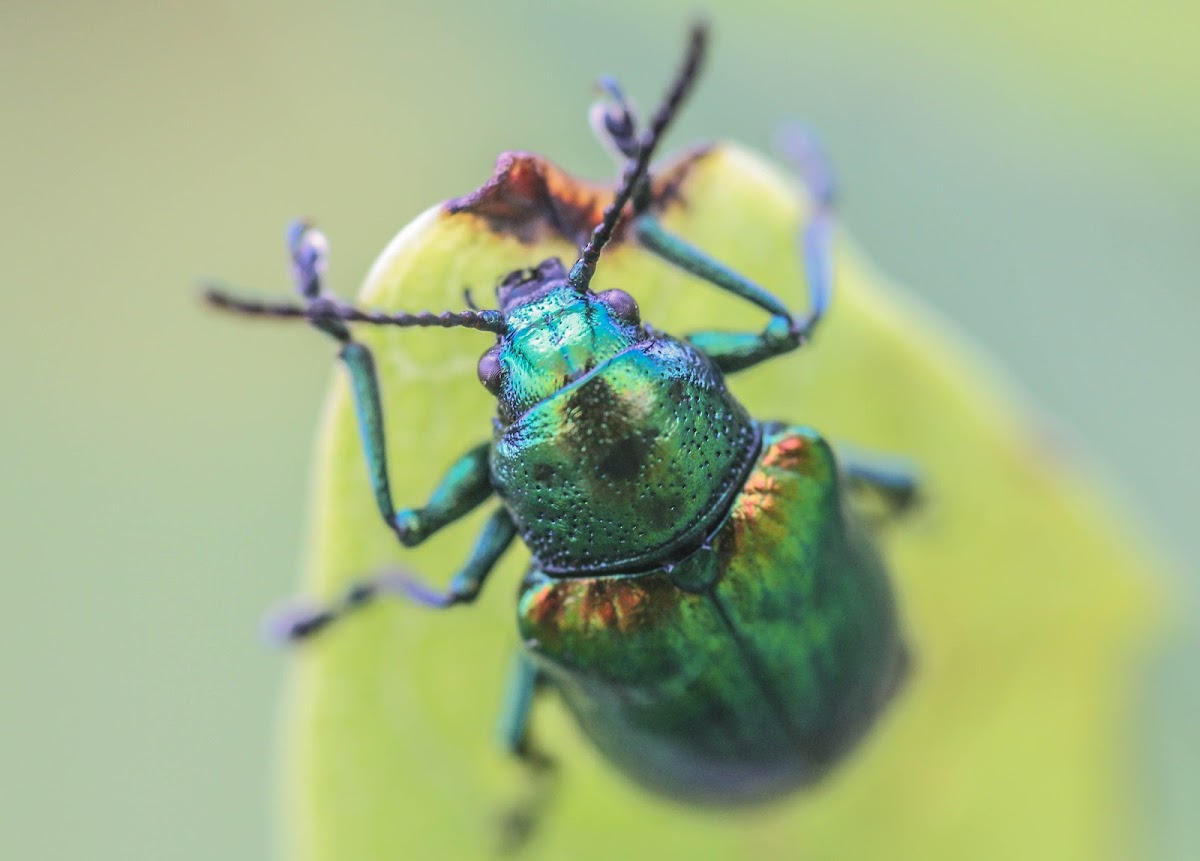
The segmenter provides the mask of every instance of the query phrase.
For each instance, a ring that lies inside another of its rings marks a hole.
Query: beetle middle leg
[[[485,524],[468,558],[445,589],[438,589],[405,572],[390,571],[351,585],[338,601],[321,608],[291,608],[269,617],[265,625],[269,638],[286,642],[305,639],[327,628],[331,624],[382,596],[397,596],[437,610],[460,604],[469,604],[477,598],[486,579],[516,536],[516,528],[507,510],[502,507],[495,511]]]
[[[502,852],[511,852],[521,847],[533,833],[552,798],[557,776],[557,762],[534,745],[530,732],[530,721],[533,704],[538,694],[546,688],[547,682],[544,675],[526,654],[519,652],[514,658],[507,685],[498,728],[499,739],[502,747],[524,765],[531,780],[529,792],[507,810],[501,823],[500,848]]]

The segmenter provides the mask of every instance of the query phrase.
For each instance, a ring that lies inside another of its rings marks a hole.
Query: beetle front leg
[[[664,228],[648,210],[652,201],[649,182],[644,179],[633,198],[635,235],[644,247],[671,263],[759,307],[772,316],[766,327],[760,333],[707,331],[690,334],[687,340],[711,357],[726,374],[741,370],[792,350],[807,342],[827,310],[832,290],[832,237],[834,186],[832,171],[814,140],[799,128],[791,127],[780,136],[778,148],[803,177],[813,199],[813,211],[801,234],[811,308],[798,320],[778,297]],[[636,116],[617,84],[605,78],[600,84],[613,103],[600,103],[592,110],[593,127],[601,140],[627,158],[636,140]]]
[[[487,577],[516,536],[516,528],[506,509],[500,508],[489,518],[480,534],[468,559],[451,580],[447,589],[440,590],[405,572],[391,571],[353,584],[337,602],[324,607],[291,607],[268,617],[263,628],[270,640],[287,643],[306,639],[327,628],[333,623],[384,596],[400,597],[430,608],[443,609],[458,604],[470,604],[477,598]]]
[[[811,307],[803,317],[797,319],[778,297],[665,229],[652,214],[641,214],[634,222],[635,234],[643,246],[664,259],[771,314],[771,319],[761,333],[707,331],[688,334],[687,340],[710,356],[725,373],[736,372],[795,349],[808,341],[827,310],[832,292],[832,197],[819,191],[831,187],[827,179],[811,179],[809,183],[815,203],[814,210],[802,233],[802,240]]]
[[[352,395],[371,486],[379,510],[385,522],[404,546],[416,546],[441,528],[465,515],[485,500],[492,492],[488,470],[486,443],[471,449],[451,467],[424,508],[396,510],[392,498],[387,460],[385,429],[378,377],[372,353],[366,345],[353,339],[345,322],[332,316],[317,316],[312,320],[313,326],[340,342],[339,357],[349,372]],[[289,243],[297,291],[311,307],[337,302],[324,293],[322,281],[325,264],[326,244],[322,234],[306,223],[300,221],[289,229]]]
[[[467,451],[450,467],[423,507],[396,511],[389,520],[402,543],[410,547],[418,545],[443,527],[463,517],[483,502],[493,493],[488,464],[488,443],[482,443]]]
[[[536,697],[546,686],[545,676],[525,653],[518,653],[514,659],[506,688],[498,731],[502,747],[523,764],[532,779],[531,792],[507,811],[501,826],[501,851],[512,852],[526,843],[538,824],[551,798],[557,769],[555,760],[535,747],[531,740],[529,727],[532,708]]]
[[[351,340],[344,344],[339,356],[350,372],[351,386],[369,478],[380,514],[402,544],[409,547],[418,545],[439,529],[467,514],[490,496],[493,491],[488,470],[488,448],[485,443],[474,447],[454,463],[424,508],[398,510],[394,507],[389,480],[384,425],[377,378],[371,353],[364,344]]]

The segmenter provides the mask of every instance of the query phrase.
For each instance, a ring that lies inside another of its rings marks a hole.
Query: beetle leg
[[[521,847],[530,837],[551,798],[557,764],[553,758],[534,747],[530,739],[529,726],[533,702],[536,696],[546,683],[544,675],[525,653],[518,653],[514,659],[506,688],[498,730],[500,741],[505,751],[513,755],[525,766],[532,779],[532,791],[508,810],[502,823],[501,850],[509,852]]]
[[[383,414],[378,379],[372,354],[364,344],[351,339],[347,333],[339,357],[349,372],[353,401],[370,482],[378,508],[384,520],[402,543],[407,545],[406,530],[400,527],[392,498],[389,479]]]
[[[479,535],[468,559],[451,580],[449,587],[444,590],[435,589],[414,578],[408,578],[402,586],[406,597],[431,608],[444,608],[460,603],[472,603],[478,595],[487,577],[517,535],[516,527],[508,510],[501,506],[488,519]]]
[[[549,765],[550,759],[544,755],[533,751],[529,742],[529,720],[535,695],[545,682],[544,674],[525,653],[519,651],[514,657],[506,688],[500,719],[497,729],[500,742],[505,751],[523,760],[532,760],[542,766]]]
[[[442,527],[466,514],[486,499],[492,491],[488,470],[486,443],[471,449],[452,466],[424,508],[396,510],[392,499],[387,461],[384,421],[377,373],[372,353],[366,345],[354,339],[345,321],[334,316],[317,316],[311,320],[313,326],[341,343],[339,357],[349,372],[352,394],[371,486],[382,517],[404,546],[415,546]],[[323,277],[327,247],[323,235],[309,224],[300,221],[290,227],[288,238],[297,292],[310,307],[332,301],[324,294]]]
[[[516,535],[516,528],[506,509],[500,507],[486,522],[468,559],[451,580],[447,589],[439,590],[405,572],[391,571],[352,585],[337,602],[324,608],[294,607],[270,615],[263,626],[268,638],[277,642],[292,642],[305,639],[327,628],[332,623],[383,596],[398,596],[431,608],[442,609],[456,604],[473,602],[479,594],[486,579]]]
[[[397,511],[390,518],[384,513],[405,546],[416,546],[445,526],[463,517],[487,499],[493,492],[488,465],[488,443],[482,443],[469,450],[450,467],[431,495],[424,507]]]
[[[813,201],[813,211],[802,231],[801,240],[809,290],[809,310],[798,319],[778,297],[665,229],[653,214],[641,213],[634,222],[635,233],[643,246],[669,262],[702,279],[745,300],[771,314],[771,320],[761,333],[699,332],[688,335],[688,341],[706,353],[726,372],[741,370],[795,349],[808,341],[828,308],[832,290],[833,185],[829,168],[814,143],[800,131],[793,131],[782,140],[781,147],[803,174]]]
[[[492,493],[487,462],[487,444],[482,444],[470,450],[452,466],[424,508],[396,510],[392,499],[388,471],[384,423],[378,381],[372,356],[368,348],[359,342],[348,339],[338,355],[349,370],[353,396],[369,478],[379,511],[400,542],[406,546],[415,546],[439,529],[474,509]]]
[[[915,476],[904,468],[892,465],[851,460],[842,464],[842,471],[848,483],[853,487],[860,487],[869,489],[880,495],[887,502],[891,515],[900,515],[913,508],[919,501],[919,485]]]

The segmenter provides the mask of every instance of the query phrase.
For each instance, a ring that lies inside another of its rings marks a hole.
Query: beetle
[[[833,182],[824,161],[806,144],[796,152],[816,204],[801,234],[811,307],[797,316],[778,298],[664,229],[651,210],[648,168],[656,147],[697,79],[707,46],[706,28],[693,27],[685,59],[663,101],[643,129],[615,80],[601,81],[607,97],[592,113],[599,137],[625,161],[618,188],[570,269],[556,257],[502,277],[496,289],[496,308],[416,314],[359,309],[325,291],[326,240],[306,221],[292,225],[288,241],[300,305],[240,298],[213,286],[206,298],[219,309],[248,315],[305,320],[337,342],[349,379],[371,486],[382,518],[404,547],[415,547],[494,496],[500,499],[464,564],[444,590],[397,572],[359,582],[335,605],[287,614],[278,624],[285,640],[304,640],[383,594],[396,594],[435,609],[473,602],[498,560],[519,536],[533,557],[517,598],[517,621],[523,648],[515,660],[501,723],[505,747],[540,774],[553,763],[531,740],[530,715],[534,698],[556,690],[593,743],[611,763],[642,786],[689,803],[733,806],[765,800],[815,782],[858,744],[904,680],[908,656],[885,564],[850,497],[860,488],[872,489],[897,513],[912,504],[917,486],[907,473],[837,459],[830,444],[814,428],[753,419],[729,391],[724,378],[807,344],[827,311],[832,291]],[[478,379],[497,402],[493,436],[455,461],[424,507],[398,509],[393,501],[380,388],[372,352],[352,334],[352,324],[463,327],[491,333],[495,340],[478,361]],[[677,338],[642,321],[634,295],[622,289],[591,290],[602,250],[622,224],[645,250],[766,312],[770,318],[761,332],[701,331]]]

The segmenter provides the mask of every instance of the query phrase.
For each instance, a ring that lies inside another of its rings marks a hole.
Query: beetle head
[[[527,305],[546,295],[566,283],[567,273],[561,260],[557,258],[548,258],[534,268],[513,271],[503,278],[496,288],[496,293],[498,309],[507,317],[511,312],[522,306]]]
[[[498,399],[500,420],[506,424],[542,400],[570,384],[646,336],[640,322],[636,301],[625,291],[614,289],[596,293],[573,286],[561,261],[551,257],[533,269],[513,271],[497,285],[497,301],[504,318],[504,331],[497,336],[496,343],[479,358],[478,373],[481,384]]]

